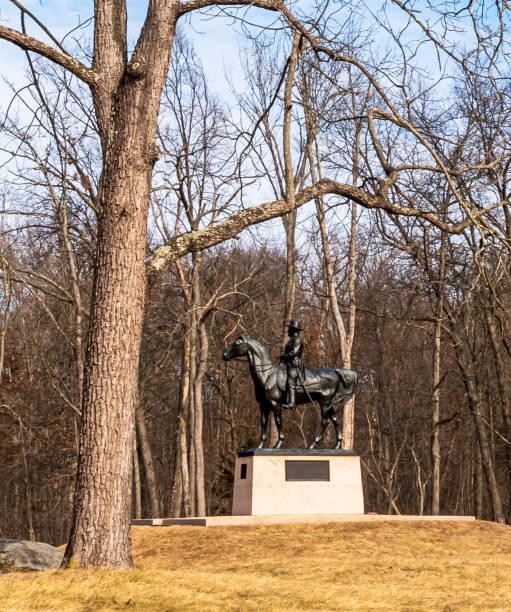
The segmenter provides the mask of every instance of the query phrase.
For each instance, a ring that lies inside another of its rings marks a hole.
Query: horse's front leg
[[[263,448],[267,437],[267,431],[268,419],[269,409],[265,406],[260,406],[261,414],[261,435],[259,443],[257,447],[259,449]]]
[[[278,449],[282,447],[284,436],[282,429],[282,419],[281,408],[279,404],[275,402],[272,402],[272,408],[274,419],[278,434],[278,439],[276,443],[273,447],[274,449]]]
[[[328,415],[335,428],[336,434],[336,444],[331,448],[336,449],[340,449],[342,444],[342,430],[335,410],[333,407],[328,410]]]

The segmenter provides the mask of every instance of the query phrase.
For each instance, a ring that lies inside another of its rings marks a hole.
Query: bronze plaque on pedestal
[[[292,460],[285,460],[285,471],[286,481],[330,481],[330,468],[328,460],[322,461]]]

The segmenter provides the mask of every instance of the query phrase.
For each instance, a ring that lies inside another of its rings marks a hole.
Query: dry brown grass
[[[137,527],[133,529],[134,571],[74,570],[0,576],[0,611],[30,611],[149,610],[153,611],[178,610],[391,610],[412,611],[511,610],[511,528],[490,523],[411,523],[386,522],[382,523],[343,523],[320,525],[285,525],[238,527]]]

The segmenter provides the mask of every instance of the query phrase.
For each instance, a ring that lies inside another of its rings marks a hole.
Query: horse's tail
[[[346,369],[337,369],[335,370],[338,374],[343,388],[338,388],[337,394],[340,399],[337,401],[342,401],[343,404],[348,402],[351,399],[355,392],[358,380],[358,376],[356,372],[352,370]]]

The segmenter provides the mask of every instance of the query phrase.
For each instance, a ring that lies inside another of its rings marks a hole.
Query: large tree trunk
[[[10,280],[10,273],[7,261],[2,255],[0,258],[2,281],[3,279],[4,307],[4,312],[0,314],[1,318],[0,323],[0,384],[2,383],[3,371],[4,371],[5,341],[8,325],[10,312],[11,292],[12,286]]]
[[[104,164],[99,189],[98,245],[85,369],[79,460],[72,530],[63,565],[86,567],[93,566],[132,567],[130,525],[134,418],[137,401],[139,354],[146,285],[145,259],[147,213],[153,166],[157,158],[155,139],[160,98],[169,63],[176,19],[170,4],[163,7],[151,2],[145,25],[132,59],[114,89],[110,87],[110,96],[99,85],[94,88],[94,100],[102,138]],[[104,49],[101,58],[104,70],[110,71],[107,54]],[[112,60],[120,57],[114,52],[118,40],[112,40]],[[109,43],[95,39],[95,50]],[[107,18],[98,11],[96,21]],[[107,77],[101,84],[109,85]]]
[[[140,471],[136,437],[135,435],[133,438],[133,458],[134,480],[133,484],[134,502],[134,515],[136,519],[142,518],[142,511],[141,488]]]
[[[103,176],[103,211],[99,226],[97,271],[94,288],[89,341],[85,372],[82,429],[81,433],[74,524],[66,556],[70,563],[86,567],[90,565],[113,566],[131,566],[129,526],[130,520],[131,461],[134,414],[137,403],[138,361],[145,293],[145,256],[147,199],[149,194],[150,168],[136,172],[142,160],[138,157],[114,170],[106,167]],[[91,528],[97,537],[89,537]]]
[[[455,347],[458,363],[462,372],[471,411],[479,444],[480,453],[482,466],[485,474],[492,506],[493,519],[497,522],[505,522],[501,497],[495,471],[494,461],[494,457],[490,447],[487,428],[488,427],[477,382],[473,369],[473,364],[465,353],[467,351],[462,347],[462,342],[458,342]]]
[[[196,494],[195,500],[196,506],[196,516],[206,516],[205,481],[204,451],[203,444],[203,406],[202,401],[203,381],[207,367],[207,360],[209,348],[208,336],[204,322],[199,322],[199,328],[200,348],[197,372],[194,384],[194,406],[195,410],[194,431],[195,462],[196,476],[195,482]]]
[[[188,435],[188,458],[189,480],[189,491],[191,514],[188,516],[195,516],[196,508],[196,479],[197,475],[196,466],[196,450],[195,427],[196,414],[195,413],[195,385],[197,366],[196,361],[198,337],[197,334],[197,325],[196,312],[192,310],[189,314],[190,326],[188,332],[190,336],[191,357],[190,358],[190,378],[188,404],[186,416]]]
[[[440,515],[441,450],[440,447],[440,431],[439,427],[440,417],[440,392],[441,372],[440,368],[441,364],[441,316],[443,308],[440,298],[437,307],[437,311],[434,330],[433,355],[433,380],[432,403],[432,425],[431,448],[432,472],[432,486],[431,515]]]
[[[511,439],[511,414],[509,400],[506,385],[507,376],[506,375],[506,369],[501,344],[497,335],[497,330],[494,315],[487,306],[484,310],[490,339],[495,361],[495,366],[497,378],[497,385],[499,392],[504,430],[504,435],[508,441]],[[505,447],[509,496],[511,497],[511,446],[508,442]],[[508,523],[511,517],[511,503],[508,506]]]
[[[158,493],[156,478],[150,443],[144,416],[143,410],[139,407],[136,411],[136,433],[138,437],[139,444],[150,503],[151,509],[151,516],[156,517],[160,516]]]
[[[28,469],[25,450],[23,448],[22,456],[23,460],[24,474],[24,478],[26,497],[26,509],[28,528],[28,537],[30,541],[35,541],[35,534],[33,521],[32,504],[32,493],[31,489],[32,487],[30,475]]]
[[[441,394],[440,390],[441,378],[441,344],[442,322],[444,307],[445,260],[446,256],[446,248],[447,242],[445,234],[442,234],[441,239],[440,264],[438,278],[437,299],[435,316],[433,346],[433,377],[432,402],[432,427],[431,450],[432,472],[432,488],[431,515],[440,515],[441,458],[440,435],[440,406]]]
[[[187,517],[191,516],[190,502],[190,487],[187,442],[187,431],[185,417],[187,413],[189,401],[190,377],[191,343],[187,325],[183,340],[181,374],[180,389],[176,441],[176,467],[174,475],[174,482],[172,496],[172,517],[181,517],[181,509],[184,501],[184,516]]]
[[[475,516],[478,520],[483,518],[483,472],[481,452],[479,445],[478,445],[474,460],[474,468],[473,491],[473,503]]]
[[[188,465],[187,433],[187,427],[183,415],[179,414],[179,453],[181,472],[180,478],[182,485],[182,496],[184,517],[192,517],[192,510],[190,492],[190,479]]]
[[[173,474],[173,484],[171,496],[171,516],[178,519],[181,515],[181,511],[183,495],[182,470],[181,469],[180,444],[180,434],[179,425],[176,433],[175,442],[175,460]]]

